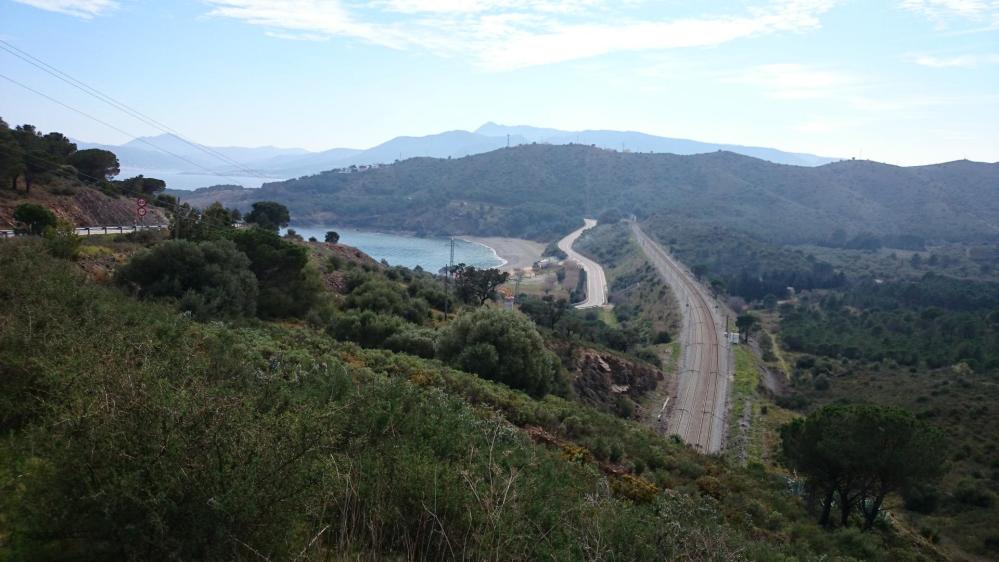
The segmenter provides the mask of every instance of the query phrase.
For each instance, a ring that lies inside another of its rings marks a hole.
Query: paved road
[[[724,337],[723,320],[715,302],[705,288],[658,244],[645,235],[636,223],[632,223],[632,229],[641,248],[676,295],[683,313],[682,331],[679,339],[682,351],[676,401],[668,418],[667,431],[679,436],[686,442],[707,453],[715,453],[721,450],[725,432],[726,405],[730,378],[730,348]]]
[[[579,309],[599,307],[607,305],[607,295],[606,290],[607,286],[605,274],[603,268],[596,262],[576,252],[571,248],[574,243],[584,231],[595,226],[598,221],[591,219],[584,219],[584,226],[570,234],[558,242],[558,247],[567,254],[568,258],[578,263],[586,271],[587,281],[586,299],[574,306]]]
[[[75,228],[75,233],[81,236],[130,233],[145,230],[161,230],[169,227],[166,225],[139,225],[117,226],[107,226],[79,227]],[[15,235],[13,230],[0,230],[0,238],[12,237]]]

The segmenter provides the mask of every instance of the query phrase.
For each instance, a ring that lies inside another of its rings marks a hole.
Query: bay
[[[429,238],[362,230],[332,226],[309,226],[291,225],[291,228],[304,238],[314,237],[320,241],[324,241],[326,232],[332,230],[340,234],[340,243],[357,248],[379,261],[384,259],[391,265],[398,265],[410,268],[420,267],[427,271],[436,272],[448,264],[450,257],[450,240],[446,238]],[[454,239],[454,264],[463,263],[480,268],[500,267],[505,263],[492,248],[480,244]]]

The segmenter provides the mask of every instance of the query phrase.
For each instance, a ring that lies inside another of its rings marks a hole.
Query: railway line
[[[720,452],[724,440],[726,407],[730,374],[729,344],[723,338],[724,331],[717,306],[699,283],[657,243],[649,238],[636,223],[632,223],[632,229],[640,247],[678,298],[683,314],[682,328],[679,340],[682,346],[677,394],[675,404],[661,423],[665,423],[667,432],[677,435],[686,442],[707,453]]]

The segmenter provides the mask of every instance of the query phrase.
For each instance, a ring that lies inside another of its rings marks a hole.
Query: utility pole
[[[446,266],[445,285],[445,291],[446,295],[445,302],[444,318],[447,322],[449,308],[450,294],[449,290],[451,277],[454,267],[454,238],[450,237],[450,256],[448,265]]]
[[[448,264],[445,264],[444,269],[445,267],[445,292],[444,315],[445,323],[448,319],[449,303],[450,296],[449,289],[449,283],[450,269]]]

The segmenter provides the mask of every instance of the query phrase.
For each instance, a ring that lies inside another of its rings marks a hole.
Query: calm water
[[[390,264],[413,268],[418,265],[425,270],[436,272],[449,262],[449,240],[444,238],[425,238],[328,226],[320,227],[292,226],[290,227],[306,239],[311,236],[322,242],[327,231],[334,230],[340,234],[340,243],[358,248],[378,260],[384,259]],[[478,267],[497,267],[505,263],[491,248],[461,240],[455,240],[455,263],[464,263]]]
[[[198,188],[224,184],[237,184],[249,188],[258,188],[264,183],[282,181],[282,178],[265,178],[232,174],[220,175],[204,174],[134,168],[122,168],[117,179],[122,179],[140,174],[164,180],[169,189],[188,190],[193,190]]]

